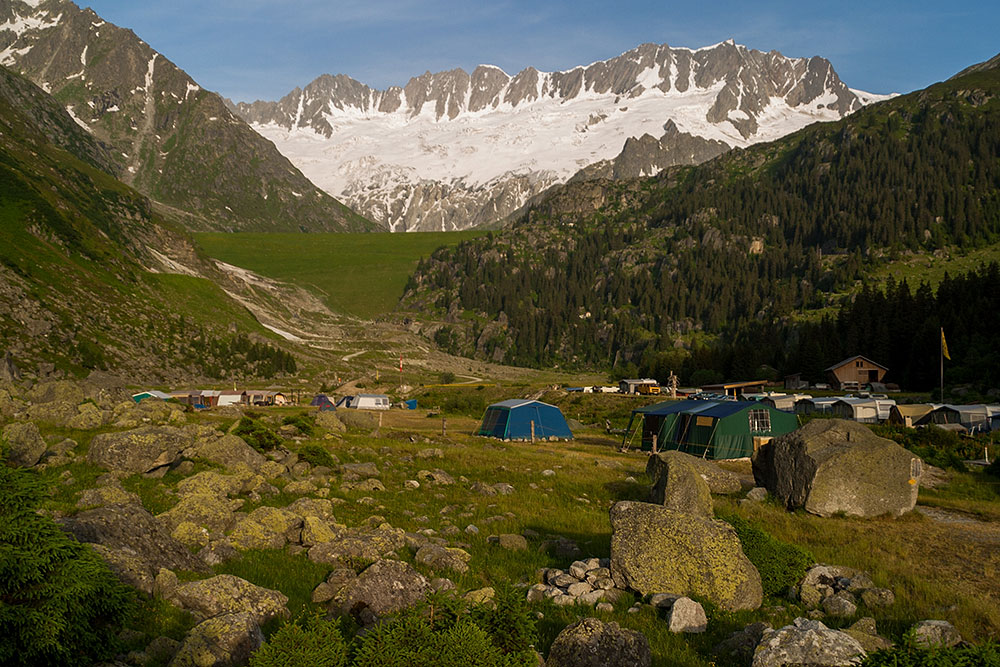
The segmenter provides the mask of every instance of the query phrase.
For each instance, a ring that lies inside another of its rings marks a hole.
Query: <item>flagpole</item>
[[[944,402],[944,390],[943,373],[944,367],[943,363],[944,359],[944,340],[943,327],[941,327],[940,334],[940,398],[942,405]]]

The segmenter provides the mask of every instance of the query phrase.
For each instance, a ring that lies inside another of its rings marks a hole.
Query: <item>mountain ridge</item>
[[[363,214],[396,230],[447,230],[503,220],[532,197],[593,164],[626,154],[610,174],[650,175],[671,164],[690,164],[718,154],[720,142],[727,148],[773,139],[814,121],[838,119],[881,97],[850,90],[824,58],[788,58],[775,51],[761,52],[729,41],[696,50],[648,43],[610,59],[558,72],[542,72],[529,66],[513,76],[492,65],[480,65],[470,73],[457,69],[414,76],[404,85],[377,90],[345,75],[323,75],[277,101],[231,104],[231,108],[276,145],[316,183]],[[705,146],[677,145],[683,134],[702,140]],[[656,145],[647,140],[627,148],[626,143],[648,134]]]

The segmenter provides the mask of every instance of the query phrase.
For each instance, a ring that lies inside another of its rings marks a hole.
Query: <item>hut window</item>
[[[757,409],[748,411],[750,431],[758,433],[770,432],[771,428],[770,421],[770,414],[767,410]]]

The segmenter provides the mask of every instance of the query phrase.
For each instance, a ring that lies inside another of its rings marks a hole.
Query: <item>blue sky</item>
[[[278,98],[324,73],[343,73],[377,88],[404,84],[412,75],[461,67],[469,71],[480,63],[494,64],[513,74],[529,65],[548,72],[610,58],[647,41],[695,48],[731,38],[750,47],[797,57],[819,55],[828,58],[848,86],[877,93],[908,92],[946,78],[971,64],[1000,53],[1000,3],[990,0],[943,2],[892,0],[825,2],[698,0],[683,2],[636,0],[490,0],[159,0],[77,0],[111,22],[131,29],[206,87],[238,101]]]

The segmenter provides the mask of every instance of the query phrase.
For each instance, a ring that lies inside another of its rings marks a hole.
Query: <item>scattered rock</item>
[[[870,617],[866,617],[859,620],[849,627],[843,630],[861,644],[865,651],[869,653],[879,650],[891,648],[893,644],[877,634],[876,623],[874,618]]]
[[[767,489],[763,487],[755,487],[746,494],[746,499],[753,502],[763,502],[769,496]]]
[[[251,613],[227,613],[201,622],[190,631],[171,662],[169,667],[233,667],[247,664],[253,653],[263,644],[263,635],[258,624]]]
[[[711,493],[708,484],[698,473],[694,461],[699,460],[694,457],[677,451],[667,451],[648,458],[646,471],[653,483],[650,495],[650,502],[677,511],[704,517],[713,517]]]
[[[856,600],[853,595],[846,591],[840,591],[824,599],[822,605],[823,610],[828,616],[840,618],[849,618],[855,616],[857,612]]]
[[[892,606],[895,602],[895,598],[894,594],[891,590],[882,588],[872,588],[861,591],[861,598],[863,603],[870,609],[874,610],[886,608]]]
[[[853,638],[844,632],[828,629],[821,621],[796,618],[794,623],[776,630],[765,631],[753,657],[753,667],[797,667],[807,665],[830,667],[852,667],[858,664],[866,655],[865,649]]]
[[[732,527],[725,522],[674,511],[652,504],[626,501],[614,504],[610,513],[612,532],[611,557],[611,573],[617,587],[632,589],[644,594],[666,591],[702,597],[729,611],[759,608],[763,595],[759,573],[743,553],[740,541]]]
[[[259,626],[276,617],[286,618],[290,616],[287,606],[288,598],[280,592],[257,586],[243,579],[230,575],[218,575],[208,579],[195,581],[177,586],[171,593],[168,600],[172,603],[191,612],[197,620],[213,618],[224,614],[239,613],[247,613]]]
[[[416,455],[418,459],[429,459],[433,458],[440,459],[444,458],[443,451],[439,448],[426,448],[418,451]]]
[[[343,613],[350,613],[364,625],[371,625],[380,617],[400,611],[422,601],[432,589],[427,579],[408,564],[397,560],[381,560],[371,565],[349,582],[338,592],[333,601],[333,605]]]
[[[33,422],[10,424],[3,429],[2,436],[7,443],[7,463],[17,467],[31,467],[37,464],[46,451],[47,445],[41,436],[37,427]]]
[[[122,432],[99,434],[93,438],[87,456],[89,462],[113,471],[120,471],[130,473],[146,473],[172,464],[179,459],[181,452],[191,445],[191,438],[184,431],[171,427],[142,427],[137,429]]]
[[[416,475],[418,480],[439,485],[452,485],[455,481],[453,477],[447,473],[439,469],[435,469],[431,471],[421,470]]]
[[[470,604],[484,604],[493,600],[495,596],[495,590],[491,586],[479,589],[471,590],[464,595],[463,599]]]
[[[76,506],[80,508],[90,508],[111,505],[141,505],[141,500],[137,495],[126,491],[118,484],[113,484],[90,489],[86,489],[80,493]]]
[[[210,462],[219,464],[228,469],[233,469],[240,465],[245,465],[251,470],[259,470],[266,462],[265,457],[251,447],[241,438],[235,435],[228,434],[221,437],[206,441],[197,446],[196,457]]]
[[[502,534],[488,537],[488,541],[508,550],[517,551],[527,550],[528,546],[527,540],[523,536],[515,534]]]
[[[962,642],[962,638],[959,632],[951,623],[941,620],[923,620],[914,626],[915,641],[918,646],[929,647],[949,647],[954,646]]]
[[[332,411],[325,410],[319,412],[316,416],[316,425],[326,430],[331,433],[336,433],[338,434],[346,432],[347,428],[343,421]]]
[[[811,421],[798,430],[775,439],[760,448],[752,458],[755,481],[791,508],[804,507],[806,511],[825,517],[842,512],[849,515],[867,517],[887,514],[900,515],[913,509],[917,498],[921,465],[920,460],[893,441],[877,436],[863,424],[837,419]]]
[[[545,667],[650,667],[652,658],[648,642],[643,634],[635,631],[620,628],[618,624],[613,622],[607,623],[595,618],[584,618],[563,629],[553,642]]]
[[[667,613],[667,619],[669,630],[675,633],[704,633],[707,629],[707,618],[703,606],[687,597],[681,597],[674,601]]]
[[[362,463],[346,463],[341,465],[341,472],[345,480],[354,481],[361,479],[373,477],[377,477],[380,473],[375,463],[371,462],[366,462]]]
[[[470,554],[462,549],[445,547],[433,544],[426,544],[418,549],[415,556],[416,562],[430,567],[435,570],[449,569],[459,572],[466,572],[469,568],[467,564],[471,558]]]
[[[712,650],[712,654],[718,658],[716,664],[723,665],[750,665],[756,648],[760,642],[765,631],[771,631],[772,627],[768,624],[763,622],[755,622],[738,631],[732,633],[724,640],[715,646]]]

